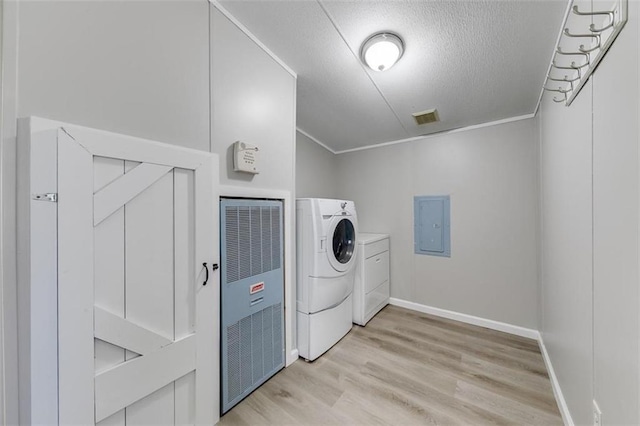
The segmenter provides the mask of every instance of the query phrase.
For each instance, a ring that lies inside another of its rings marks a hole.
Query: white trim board
[[[535,118],[535,114],[534,113],[483,123],[457,128],[434,133],[397,140],[385,142],[354,148],[343,150],[335,150],[329,147],[329,146],[298,127],[296,130],[327,150],[336,155],[353,152],[367,150],[387,146],[424,140],[446,135],[469,131],[518,121]]]
[[[575,426],[567,404],[563,394],[548,353],[541,333],[538,333],[538,343],[551,383],[553,392],[560,412],[565,426]]]
[[[293,70],[254,35],[236,18],[223,6],[216,0],[209,0],[209,3],[217,9],[239,29],[246,35],[273,59],[285,70],[295,78],[297,78],[297,73]]]
[[[536,330],[501,322],[443,309],[420,304],[395,298],[390,298],[390,304],[408,309],[470,324],[532,339],[538,340],[539,332]]]
[[[18,70],[18,17],[19,1],[2,1],[2,14],[0,25],[2,33],[0,51],[2,57],[0,69],[2,84],[0,90],[1,115],[0,136],[0,247],[0,297],[2,321],[1,328],[2,344],[0,348],[2,352],[2,378],[0,382],[1,390],[0,424],[19,424],[18,377],[18,327],[17,323],[18,311],[17,291],[16,204],[16,182],[17,84],[19,79]]]
[[[301,134],[305,136],[323,148],[335,155],[337,151],[335,151],[328,146],[311,135],[298,127],[296,127],[296,132]]]
[[[4,367],[4,328],[3,299],[4,301],[3,293],[4,285],[3,274],[0,272],[0,422],[6,425],[5,410],[5,390]],[[2,224],[4,220],[4,215],[3,211],[5,203],[3,197],[3,178],[4,168],[2,164],[2,160],[0,160],[0,271],[4,269],[4,247],[3,240],[4,232]],[[4,97],[3,94],[3,66],[2,31],[0,31],[0,140],[4,141],[3,110]],[[3,20],[3,13],[4,1],[0,0],[0,24]],[[0,141],[0,159],[4,159],[3,145]]]
[[[364,150],[386,146],[404,143],[412,142],[424,139],[429,139],[445,135],[469,131],[519,121],[529,119],[534,117],[534,114],[527,114],[525,115],[517,116],[504,119],[457,128],[420,136],[412,137],[404,139],[387,142],[355,148],[335,151],[336,154],[340,154]]]

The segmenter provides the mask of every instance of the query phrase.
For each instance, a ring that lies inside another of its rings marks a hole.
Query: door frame
[[[4,269],[4,230],[2,224],[4,217],[3,211],[4,207],[3,187],[2,187],[4,168],[2,164],[3,160],[4,134],[3,115],[4,107],[3,64],[3,35],[0,29],[0,271]],[[5,392],[4,355],[4,338],[5,330],[4,311],[3,307],[4,303],[4,278],[2,273],[0,273],[0,422],[6,424],[5,412],[6,412]],[[0,0],[0,28],[4,28],[3,16],[4,0]]]
[[[3,361],[0,369],[3,373],[1,381],[0,420],[8,424],[20,424],[19,414],[18,385],[18,336],[16,240],[16,159],[17,61],[18,11],[19,5],[17,1],[2,1],[2,14],[0,27],[2,32],[0,54],[0,172],[0,294],[1,336],[0,357]]]
[[[37,192],[57,192],[57,183],[50,178],[55,175],[56,158],[46,159],[51,155],[55,155],[58,123],[41,120],[19,120],[18,125],[17,228],[17,252],[22,254],[18,257],[17,269],[18,297],[18,356],[23,361],[18,364],[19,394],[19,416],[21,424],[58,424],[57,398],[58,392],[57,369],[57,295],[55,290],[57,279],[57,265],[49,258],[56,255],[56,234],[46,231],[57,222],[56,207],[54,203],[42,202],[32,207],[30,194]],[[41,217],[50,216],[46,222],[38,221],[40,227],[31,228],[31,214]],[[34,273],[38,275],[38,286],[32,290],[39,295],[32,304],[32,293],[31,278]],[[39,241],[32,252],[32,237],[39,233]],[[54,148],[53,152],[39,149],[31,149],[35,146]],[[55,248],[51,255],[37,247]]]
[[[283,201],[284,218],[284,284],[285,334],[285,366],[286,368],[299,358],[296,337],[296,288],[294,279],[296,275],[295,234],[295,200],[291,191],[241,186],[221,185],[219,192],[221,197],[258,198],[278,199]]]

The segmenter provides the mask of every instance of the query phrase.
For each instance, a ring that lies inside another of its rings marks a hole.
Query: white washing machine
[[[296,200],[297,222],[297,330],[298,349],[300,356],[311,361],[317,358],[329,349],[351,330],[352,323],[352,296],[354,284],[357,242],[357,217],[353,201],[310,198]]]

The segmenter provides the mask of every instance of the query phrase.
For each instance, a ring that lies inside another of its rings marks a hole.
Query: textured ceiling
[[[336,152],[534,113],[567,4],[564,0],[455,1],[399,0],[372,1],[324,0],[223,0],[219,3],[298,74],[297,126]],[[359,60],[360,46],[372,33],[388,29],[400,35],[405,43],[405,54],[394,67],[382,74],[369,70]],[[419,126],[414,123],[411,113],[437,107],[442,122]]]

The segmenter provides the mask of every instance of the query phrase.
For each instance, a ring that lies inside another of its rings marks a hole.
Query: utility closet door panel
[[[206,287],[203,263],[217,260],[217,210],[213,209],[214,164],[211,155],[160,144],[144,143],[118,144],[118,136],[102,135],[103,141],[89,133],[71,131],[72,138],[62,131],[59,137],[59,234],[60,380],[60,423],[94,423],[103,425],[170,424],[213,424],[217,419],[218,382],[217,367],[218,315],[217,274],[212,274]],[[110,138],[113,146],[104,145]]]
[[[194,332],[195,295],[184,282],[193,282],[193,278],[174,276],[174,270],[189,271],[188,265],[194,263],[192,246],[194,239],[190,218],[193,214],[193,203],[188,203],[193,189],[193,172],[174,168],[94,228],[96,307],[106,310],[171,341],[185,337]],[[185,405],[193,398],[195,375],[192,371],[181,380],[185,383],[177,390],[173,382],[103,420],[107,424],[171,424],[176,413],[186,412],[188,424],[190,407]],[[95,337],[95,361],[97,374],[141,355]],[[112,180],[137,167],[141,163],[94,157],[94,190],[98,191]],[[185,182],[179,187],[175,185],[177,175]],[[175,393],[187,393],[186,398],[180,398]],[[177,325],[178,316],[183,318],[182,324]],[[173,209],[185,211],[183,215]]]

